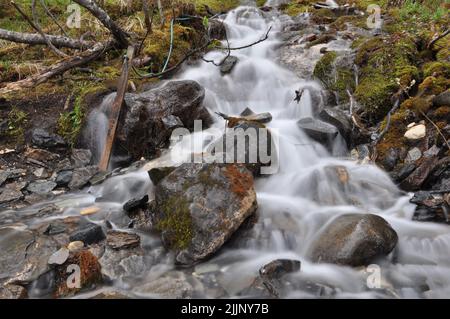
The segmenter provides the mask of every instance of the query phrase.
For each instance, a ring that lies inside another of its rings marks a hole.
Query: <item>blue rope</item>
[[[166,69],[169,63],[172,53],[173,49],[174,33],[174,19],[171,19],[170,32],[171,30],[170,47],[169,52],[165,63],[163,68],[161,72],[164,72]]]

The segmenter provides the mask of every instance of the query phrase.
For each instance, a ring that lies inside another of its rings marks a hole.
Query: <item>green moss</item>
[[[433,95],[437,95],[443,92],[449,87],[450,87],[450,79],[447,79],[443,77],[436,77],[430,76],[426,78],[425,78],[423,82],[419,85],[419,89],[422,94]]]
[[[16,138],[17,142],[23,142],[24,136],[25,126],[27,122],[27,119],[28,115],[24,111],[20,110],[16,107],[13,107],[9,113],[8,116],[8,135],[12,137]]]
[[[401,106],[403,108],[411,110],[420,113],[422,112],[426,114],[431,107],[431,102],[427,99],[420,97],[413,97],[404,101]]]
[[[171,249],[184,249],[188,247],[193,237],[192,221],[189,207],[190,203],[183,195],[173,195],[167,199],[163,205],[161,213],[163,217],[155,225],[156,229],[161,232],[164,231],[168,242]]]
[[[334,91],[337,95],[340,101],[347,101],[348,97],[347,90],[353,91],[355,87],[355,80],[354,75],[352,70],[342,67],[336,67],[335,62],[338,56],[337,56],[336,52],[328,52],[322,56],[322,57],[316,65],[313,73],[315,77],[319,79],[328,90]]]
[[[425,64],[423,68],[424,74],[426,77],[429,76],[433,76],[437,77],[439,76],[450,77],[450,62],[433,61],[435,62],[430,62]]]
[[[414,39],[404,35],[393,35],[385,38],[379,37],[367,40],[359,46],[356,56],[355,62],[360,68],[360,82],[355,91],[355,97],[362,106],[363,110],[362,114],[365,120],[377,122],[383,118],[392,106],[391,97],[398,91],[400,87],[408,87],[413,80],[419,81],[420,74],[417,65],[417,58],[418,52]]]

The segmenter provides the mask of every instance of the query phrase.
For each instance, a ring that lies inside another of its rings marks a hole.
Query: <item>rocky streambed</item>
[[[65,144],[63,139],[42,129],[31,131],[31,145],[24,155],[34,170],[12,167],[0,170],[0,202],[5,208],[0,214],[0,298],[155,298],[196,298],[263,297],[270,298],[357,297],[380,298],[425,297],[446,297],[450,289],[449,268],[450,229],[444,224],[426,223],[422,220],[448,221],[448,158],[443,143],[429,137],[429,127],[422,122],[403,127],[406,149],[392,148],[382,160],[389,173],[375,165],[373,153],[381,131],[360,124],[368,114],[352,112],[365,106],[353,99],[351,85],[343,87],[321,75],[349,76],[345,81],[355,81],[356,73],[343,72],[355,58],[351,43],[356,36],[373,37],[372,31],[355,27],[345,31],[331,31],[327,23],[315,21],[307,13],[291,18],[277,10],[278,3],[269,1],[266,7],[242,6],[223,16],[228,39],[236,48],[257,41],[272,27],[268,40],[234,53],[221,68],[205,61],[185,67],[175,78],[149,87],[141,93],[127,94],[112,163],[119,168],[100,173],[95,166],[106,130],[105,119],[114,94],[103,97],[103,102],[93,111],[85,128],[85,148],[61,151]],[[254,142],[261,148],[262,133],[269,132],[267,144],[272,161],[250,160],[251,143],[243,143],[243,163],[219,163],[224,155],[210,149],[224,144],[231,132],[250,128],[262,129]],[[176,140],[171,138],[173,131],[182,127],[192,132]],[[213,51],[206,58],[219,61],[224,59],[224,53]],[[331,65],[323,64],[328,52],[337,52]],[[270,175],[262,173],[269,165],[277,168]],[[195,131],[195,120],[202,120],[202,131]],[[441,103],[441,93],[431,103]],[[208,153],[197,161],[195,155]]]

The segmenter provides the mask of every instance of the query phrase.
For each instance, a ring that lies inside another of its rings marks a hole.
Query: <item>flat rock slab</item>
[[[140,236],[136,234],[124,232],[116,231],[108,231],[107,236],[107,243],[108,247],[109,247],[116,250],[134,248],[139,246],[140,244]]]
[[[338,130],[332,125],[322,121],[310,118],[305,118],[298,121],[297,123],[300,128],[312,139],[322,144],[327,144],[333,140],[338,134]]]
[[[70,239],[71,242],[77,241],[81,241],[86,244],[88,245],[99,242],[105,239],[105,235],[101,226],[93,223],[89,223],[84,225],[83,225],[71,235],[69,239]]]

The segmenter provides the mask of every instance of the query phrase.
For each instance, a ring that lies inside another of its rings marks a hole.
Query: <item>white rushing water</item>
[[[335,287],[337,298],[414,297],[449,297],[450,290],[450,227],[443,225],[411,221],[414,208],[409,202],[409,197],[402,195],[385,172],[373,165],[362,165],[348,159],[333,157],[325,148],[309,139],[296,125],[299,119],[312,116],[324,105],[322,99],[312,98],[321,96],[322,87],[316,82],[299,77],[277,62],[277,47],[280,43],[279,32],[283,26],[278,13],[267,15],[251,6],[244,6],[230,12],[225,18],[230,44],[234,47],[245,45],[260,39],[272,25],[273,30],[267,41],[232,53],[240,59],[231,74],[223,76],[214,64],[203,62],[185,69],[177,78],[195,80],[206,89],[205,104],[212,114],[217,111],[232,115],[240,114],[247,106],[257,113],[270,112],[274,120],[267,125],[277,134],[280,164],[279,173],[256,179],[259,218],[249,239],[241,243],[240,248],[225,248],[210,260],[196,267],[197,272],[201,269],[219,269],[218,281],[231,297],[243,289],[257,273],[260,267],[276,258],[289,258],[302,260],[302,270],[293,276],[297,279]],[[367,285],[367,272],[361,268],[357,269],[334,265],[310,263],[307,256],[310,244],[323,227],[336,216],[346,213],[373,213],[384,217],[398,233],[399,243],[390,257],[379,261],[382,279],[382,289],[370,289]],[[81,208],[90,205],[99,197],[105,198],[99,205],[103,213],[91,216],[92,221],[108,217],[114,221],[122,214],[121,207],[127,200],[146,193],[152,196],[153,188],[145,170],[111,178],[101,186],[91,187],[89,194],[62,197],[57,204],[66,208],[65,215],[78,214]],[[170,158],[177,158],[180,163],[189,156],[192,150],[183,143],[171,146],[169,152],[145,167],[166,165]],[[153,267],[143,276],[148,280],[172,268],[171,262],[162,262]],[[330,167],[344,166],[350,176],[344,188]],[[314,296],[299,287],[285,297],[300,298]],[[156,236],[148,235],[144,241],[152,250],[160,245]],[[224,52],[211,52],[205,57],[219,62],[224,56]],[[305,90],[300,103],[294,102],[294,92],[297,88]],[[223,120],[216,118],[215,128],[223,129]],[[133,291],[133,286],[117,283],[121,287]],[[346,152],[339,147],[336,153]],[[267,1],[271,6],[278,1]],[[191,138],[202,138],[200,133]]]

